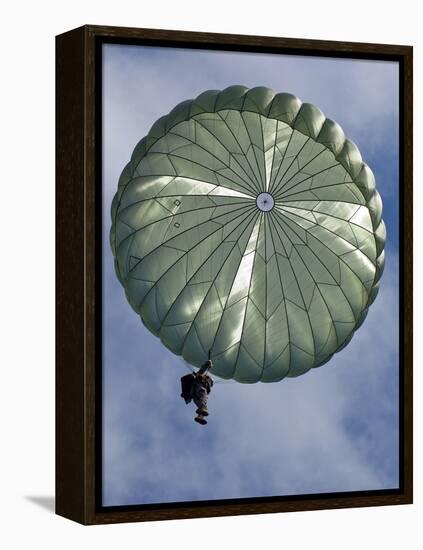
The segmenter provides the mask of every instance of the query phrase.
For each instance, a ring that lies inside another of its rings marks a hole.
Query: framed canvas
[[[404,46],[92,26],[85,26],[57,36],[57,213],[56,512],[84,524],[92,524],[402,504],[412,503],[412,47]]]

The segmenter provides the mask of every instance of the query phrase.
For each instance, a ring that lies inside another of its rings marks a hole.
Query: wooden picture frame
[[[56,513],[83,524],[96,524],[311,510],[403,504],[411,503],[413,462],[412,443],[412,248],[412,46],[355,43],[269,37],[95,26],[88,25],[59,35],[56,39],[56,118],[57,122],[56,147],[56,239],[56,305],[57,309],[56,342]],[[251,52],[282,53],[324,57],[398,61],[400,77],[400,150],[399,167],[401,195],[400,202],[400,489],[360,492],[261,498],[204,502],[103,507],[101,503],[101,326],[101,268],[99,250],[101,235],[101,87],[101,48],[104,43],[141,44],[158,46]]]

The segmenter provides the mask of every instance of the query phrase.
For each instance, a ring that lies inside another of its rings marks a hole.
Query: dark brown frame
[[[412,46],[356,43],[144,29],[92,26],[84,26],[56,37],[56,117],[57,122],[56,167],[56,311],[56,513],[84,524],[94,524],[325,509],[412,503],[412,477],[413,465],[412,440],[412,228]],[[400,295],[400,344],[402,348],[400,378],[400,488],[394,490],[333,494],[152,505],[100,507],[100,418],[101,360],[99,344],[99,313],[101,309],[99,249],[101,229],[101,207],[99,196],[101,146],[99,139],[101,69],[99,54],[103,42],[129,43],[199,48],[390,60],[398,61],[400,68],[400,185],[402,192],[400,199],[400,282],[402,291]]]

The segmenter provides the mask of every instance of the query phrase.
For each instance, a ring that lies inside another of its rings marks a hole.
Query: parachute
[[[207,90],[192,100],[181,102],[167,115],[159,118],[137,146],[121,175],[111,209],[112,223],[110,237],[117,275],[125,290],[127,300],[146,326],[169,349],[196,367],[211,357],[215,376],[247,383],[277,381],[302,374],[329,361],[333,355],[345,347],[364,320],[378,292],[384,265],[385,226],[382,219],[382,204],[371,169],[363,162],[357,146],[345,137],[342,128],[314,106],[288,93],[277,93],[265,87],[232,86],[221,91]]]

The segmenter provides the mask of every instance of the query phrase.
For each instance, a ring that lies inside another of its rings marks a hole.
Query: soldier
[[[197,373],[191,375],[187,375],[181,379],[182,385],[182,393],[181,395],[188,404],[192,399],[197,407],[195,421],[202,425],[208,424],[204,417],[208,416],[207,403],[208,395],[210,392],[213,385],[213,381],[207,372],[212,366],[212,363],[209,359],[199,370]]]
[[[213,365],[209,359],[195,375],[192,393],[194,402],[197,407],[195,421],[203,425],[208,424],[204,417],[208,415],[207,402],[209,394],[213,385],[213,381],[209,375],[208,377],[207,371]]]

